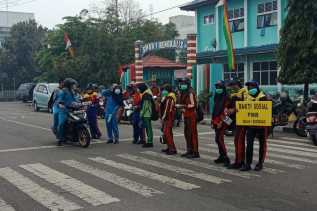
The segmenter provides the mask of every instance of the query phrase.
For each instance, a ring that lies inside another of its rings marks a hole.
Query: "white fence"
[[[16,100],[16,91],[14,90],[0,90],[0,101],[11,101]]]

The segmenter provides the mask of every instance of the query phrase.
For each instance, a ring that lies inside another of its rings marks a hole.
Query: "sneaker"
[[[145,145],[144,143],[142,147],[145,148],[152,148],[153,147],[153,143],[146,143]]]
[[[169,155],[173,155],[177,154],[177,151],[167,151],[166,154]]]
[[[227,156],[224,160],[224,166],[227,167],[230,165],[230,160]]]
[[[112,144],[113,142],[113,140],[109,140],[108,139],[107,144]]]
[[[162,149],[161,152],[166,153],[170,150],[167,149]]]
[[[192,153],[194,154],[190,154],[186,156],[186,158],[191,159],[200,158],[200,154],[198,153]]]
[[[193,154],[191,152],[187,152],[183,154],[182,153],[181,157],[186,157],[191,154]]]
[[[238,169],[242,168],[243,165],[240,163],[233,163],[229,165],[228,168],[229,169]]]
[[[115,140],[114,143],[115,144],[119,144],[119,140]]]
[[[221,156],[220,156],[215,160],[213,161],[217,164],[219,164],[224,163],[225,159]]]
[[[63,142],[62,141],[58,141],[57,144],[57,146],[63,146]]]
[[[255,167],[254,170],[257,171],[261,171],[263,168],[263,164],[262,163],[258,163]]]
[[[251,165],[247,164],[245,165],[242,167],[241,167],[240,171],[250,171],[251,169]]]

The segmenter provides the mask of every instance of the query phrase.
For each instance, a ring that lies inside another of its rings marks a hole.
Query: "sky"
[[[63,23],[62,17],[69,16],[73,16],[79,13],[83,8],[88,9],[94,4],[101,0],[0,0],[0,10],[5,10],[5,1],[11,2],[9,9],[11,11],[27,12],[31,12],[35,14],[35,18],[40,24],[49,28],[53,28],[57,24]],[[152,6],[154,12],[162,10],[186,3],[192,0],[134,0],[139,3],[141,8],[148,14]],[[164,23],[167,23],[170,16],[181,14],[194,15],[193,13],[189,12],[180,11],[179,9],[174,9],[155,15],[154,17],[160,19],[158,20]]]

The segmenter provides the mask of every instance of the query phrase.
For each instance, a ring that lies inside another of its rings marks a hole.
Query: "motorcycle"
[[[87,123],[87,115],[85,111],[84,107],[87,106],[87,103],[81,103],[77,105],[70,108],[65,126],[65,131],[64,129],[66,143],[67,142],[72,143],[78,143],[81,147],[85,148],[89,147],[89,146],[91,142],[91,136],[89,131],[89,127]]]
[[[307,121],[306,129],[310,138],[315,146],[317,146],[317,112],[308,112],[306,115],[306,123]]]

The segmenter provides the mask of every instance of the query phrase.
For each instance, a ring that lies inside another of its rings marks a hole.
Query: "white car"
[[[44,109],[50,111],[51,108],[49,108],[48,104],[51,97],[54,91],[59,85],[58,83],[41,83],[37,84],[33,92],[33,108],[35,112],[39,111],[40,109]]]

